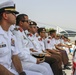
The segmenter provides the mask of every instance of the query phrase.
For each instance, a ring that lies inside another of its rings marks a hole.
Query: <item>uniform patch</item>
[[[2,47],[6,47],[6,44],[3,44]]]
[[[38,38],[39,41],[42,41],[42,38]]]
[[[7,45],[2,42],[0,46],[0,48],[5,47],[7,47],[5,46]]]
[[[49,39],[47,42],[48,43],[50,43]]]
[[[21,27],[17,29],[21,31],[19,32],[23,32],[23,30]]]
[[[12,38],[11,41],[11,46],[15,46],[15,42]]]
[[[26,34],[31,37],[32,37],[32,34]]]
[[[6,47],[6,44],[2,44],[1,46],[0,44],[0,48],[5,47]]]
[[[18,31],[18,28],[14,28],[14,30]]]

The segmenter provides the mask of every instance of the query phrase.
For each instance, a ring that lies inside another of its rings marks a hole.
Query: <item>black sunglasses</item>
[[[7,14],[11,14],[16,15],[16,13],[11,11],[6,11]]]
[[[22,20],[22,22],[26,22],[29,23],[31,21],[27,20]]]

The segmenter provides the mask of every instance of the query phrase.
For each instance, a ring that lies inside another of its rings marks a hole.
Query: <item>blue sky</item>
[[[52,27],[60,26],[61,28],[66,29],[76,30],[76,0],[14,0],[14,1],[16,4],[17,9],[20,13],[24,13],[28,15],[30,19],[31,19],[37,22],[39,26]],[[44,24],[41,24],[42,23]]]

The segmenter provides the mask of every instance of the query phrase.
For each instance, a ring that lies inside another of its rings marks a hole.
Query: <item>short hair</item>
[[[0,22],[2,20],[3,14],[4,13],[0,13]]]
[[[65,39],[68,39],[68,37],[64,36]]]
[[[20,21],[24,20],[25,19],[24,16],[29,16],[25,14],[19,14],[16,18],[16,25],[18,26]]]
[[[52,29],[54,30],[51,30],[49,31],[50,35],[56,32],[56,30]]]

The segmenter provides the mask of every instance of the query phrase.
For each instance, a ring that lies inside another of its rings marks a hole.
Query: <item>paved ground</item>
[[[63,70],[65,71],[67,75],[72,75],[72,66],[70,66],[71,70]],[[69,55],[69,61],[72,62],[72,55]]]

